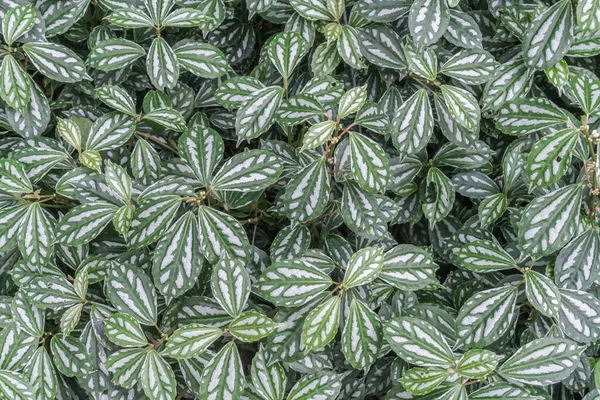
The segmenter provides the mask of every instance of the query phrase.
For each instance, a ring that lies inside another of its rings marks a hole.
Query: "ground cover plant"
[[[600,167],[599,137],[600,91],[596,60],[600,50],[600,1],[466,0],[61,0],[0,0],[0,399],[302,400],[380,399],[501,400],[599,399],[600,381]]]

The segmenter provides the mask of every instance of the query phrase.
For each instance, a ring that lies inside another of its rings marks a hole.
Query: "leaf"
[[[498,370],[498,374],[510,382],[539,386],[543,386],[557,383],[569,376],[577,366],[580,355],[584,349],[568,339],[556,338],[545,338],[541,339],[536,339],[526,344],[517,350]]]
[[[504,335],[511,327],[517,311],[516,307],[517,293],[516,288],[509,286],[501,287],[480,291],[469,298],[460,309],[456,321],[458,341],[470,347],[475,347],[479,348],[488,346],[496,341]]]
[[[317,398],[321,400],[335,400],[342,388],[342,375],[339,375],[331,371],[324,371],[316,374],[306,375],[302,376],[291,389],[286,400],[308,400]]]
[[[590,114],[598,115],[600,107],[600,81],[596,80],[585,74],[571,74],[569,81],[569,85],[576,100],[579,105],[584,112],[589,115]]]
[[[181,204],[181,198],[176,195],[161,195],[159,196],[154,196],[150,199],[140,203],[138,208],[131,223],[131,231],[129,235],[129,243],[134,247],[140,247],[154,242],[160,238],[166,231],[168,226],[174,217]]]
[[[477,240],[464,244],[456,253],[456,257],[461,267],[474,272],[489,272],[510,269],[517,267],[517,263],[510,254],[494,241],[488,240]]]
[[[232,77],[231,78],[222,83],[216,91],[215,96],[216,101],[224,107],[231,109],[243,106],[247,101],[251,99],[253,94],[258,90],[264,88],[264,85],[256,78],[250,76]]]
[[[10,308],[14,324],[22,331],[31,336],[40,337],[44,334],[45,320],[45,315],[43,311],[32,305],[23,291],[19,291],[13,299]]]
[[[2,158],[4,159],[0,159],[0,189],[5,192],[17,194],[24,193],[32,193],[33,189],[32,185],[23,166],[20,162],[10,159]]]
[[[3,398],[19,400],[29,400],[35,398],[32,386],[21,373],[16,372],[4,369],[0,370],[0,394]]]
[[[224,54],[216,47],[205,43],[191,42],[187,42],[181,45],[176,44],[174,49],[175,55],[179,63],[180,67],[194,74],[203,78],[216,78],[222,76],[228,72],[230,68],[229,64]]]
[[[57,395],[58,383],[55,370],[50,357],[46,348],[41,345],[35,352],[23,370],[23,374],[28,377],[36,397],[31,397],[40,399],[49,398],[53,398]],[[20,388],[19,393],[25,394],[23,388]],[[11,399],[15,397],[7,397]]]
[[[478,103],[474,96],[466,90],[447,85],[441,85],[440,88],[447,107],[450,114],[454,119],[458,123],[470,131],[475,131],[478,127],[481,115]]]
[[[447,379],[449,374],[447,370],[436,368],[431,368],[427,369],[423,368],[411,368],[403,374],[403,376],[399,380],[404,388],[409,392],[415,395],[424,395],[429,393],[434,390]]]
[[[2,35],[6,43],[10,45],[26,33],[32,29],[35,23],[35,9],[33,5],[15,5],[8,9],[8,10],[3,17],[2,26]]]
[[[527,158],[527,164],[526,171],[530,180],[530,184],[539,187],[544,187],[556,183],[566,172],[571,162],[571,152],[575,146],[579,137],[579,132],[573,128],[567,128],[548,135],[539,140],[532,148]]]
[[[317,297],[332,284],[331,278],[320,270],[312,265],[304,263],[299,259],[292,259],[273,263],[270,267],[266,269],[256,283],[255,286],[265,298],[279,306],[288,307],[296,307],[306,303]]]
[[[30,78],[23,70],[19,64],[12,55],[8,54],[3,57],[1,66],[0,67],[0,77],[2,80],[2,85],[0,85],[0,97],[11,107],[18,110],[23,110],[27,105],[31,97],[30,85],[31,86]]]
[[[144,0],[144,4],[148,14],[157,26],[161,26],[166,17],[170,14],[175,4],[175,0]]]
[[[82,140],[82,135],[80,129],[77,124],[70,119],[58,119],[57,124],[57,130],[62,138],[70,145],[79,151],[81,150]]]
[[[206,188],[208,186],[214,170],[223,158],[224,146],[223,138],[213,129],[195,126],[184,133],[180,138],[178,144],[179,154],[186,162],[196,176],[203,184]]]
[[[283,201],[286,214],[292,221],[305,222],[320,216],[324,211],[328,203],[331,190],[331,183],[328,174],[327,164],[325,158],[320,158],[305,167],[296,173],[289,181],[286,188]]]
[[[573,237],[579,218],[579,211],[582,193],[582,185],[574,184],[562,188],[536,198],[525,208],[519,227],[518,237],[521,250],[534,257],[538,257],[550,254],[560,249]]]
[[[573,25],[572,6],[570,1],[563,0],[556,3],[538,15],[531,23],[526,32],[523,42],[523,53],[525,62],[527,66],[539,70],[545,69],[552,66],[562,59],[569,49],[573,38]]]
[[[450,180],[438,169],[434,167],[429,170],[426,181],[427,185],[433,184],[435,187],[435,196],[432,202],[422,204],[423,213],[429,221],[431,226],[438,222],[443,220],[449,213],[454,205],[455,193],[454,188]]]
[[[342,25],[342,28],[340,36],[337,41],[337,50],[342,59],[351,67],[357,69],[362,69],[366,68],[362,56],[360,49],[360,44],[358,36],[358,32],[354,27],[347,25]]]
[[[532,75],[522,60],[518,59],[503,64],[497,68],[492,78],[487,82],[482,99],[483,107],[484,110],[489,109],[498,110],[505,102],[513,100],[527,93],[531,87],[532,81],[531,79]]]
[[[112,85],[104,85],[96,90],[96,95],[100,101],[112,108],[123,113],[133,116],[136,116],[136,109],[134,101],[127,91],[118,86]]]
[[[389,161],[385,152],[379,144],[371,139],[365,136],[355,132],[350,132],[349,138],[350,148],[350,164],[353,176],[359,185],[365,190],[372,192],[384,192],[389,179]]]
[[[338,117],[342,119],[350,115],[355,113],[362,108],[367,98],[366,86],[359,86],[361,87],[356,87],[349,90],[341,97],[338,108]]]
[[[146,354],[140,373],[140,379],[143,390],[147,397],[152,400],[174,398],[177,394],[177,390],[175,376],[171,367],[155,350],[149,350]]]
[[[517,400],[520,399],[543,400],[543,397],[532,394],[530,389],[526,387],[523,387],[500,381],[498,381],[485,386],[473,392],[469,395],[469,399],[486,400],[497,400],[504,399],[508,400],[513,399]]]
[[[91,204],[83,204],[74,208],[61,218],[55,228],[56,242],[71,246],[77,246],[86,244],[98,236],[112,219],[119,207],[106,203]]]
[[[380,247],[366,247],[356,252],[349,261],[345,273],[343,282],[344,288],[350,288],[367,284],[376,279],[383,267],[383,249]]]
[[[521,99],[505,103],[503,107],[499,109],[499,115],[495,126],[504,133],[511,135],[522,135],[535,132],[545,128],[554,126],[563,123],[567,123],[568,119],[563,110],[547,99],[543,98],[534,98],[530,99]]]
[[[481,84],[487,82],[493,75],[497,64],[491,54],[486,51],[478,49],[465,49],[455,54],[442,65],[439,72],[447,76],[454,78],[467,84]]]
[[[176,54],[167,42],[160,37],[156,37],[153,41],[148,52],[147,60],[146,64],[147,72],[153,85],[158,89],[162,91],[166,88],[172,89],[175,85],[179,77],[179,63]]]
[[[120,312],[131,316],[144,325],[154,325],[157,318],[157,300],[155,291],[151,280],[141,268],[126,264],[119,264],[115,263],[107,274],[106,279],[106,295],[114,307]]]
[[[585,290],[589,289],[600,272],[599,266],[595,261],[595,256],[598,252],[600,248],[600,237],[594,229],[589,229],[572,240],[564,247],[560,251],[556,259],[554,267],[554,281],[559,288]]]
[[[301,151],[305,150],[314,149],[324,144],[332,138],[332,134],[336,131],[337,125],[335,121],[331,120],[327,120],[313,125],[306,131],[303,137],[303,141],[302,146],[300,149]]]
[[[136,179],[138,181],[145,185],[149,185],[158,180],[161,174],[160,157],[154,148],[146,141],[142,139],[138,139],[131,155],[131,167],[132,173]]]
[[[270,318],[257,312],[251,311],[243,313],[230,323],[229,328],[231,334],[238,339],[244,342],[255,342],[271,334],[278,326],[278,324],[273,322]]]
[[[418,319],[406,317],[398,317],[387,321],[384,325],[383,330],[384,336],[394,352],[408,362],[412,364],[424,367],[437,367],[446,368],[454,364],[454,356],[448,344],[443,336],[436,328],[429,324]]]
[[[42,277],[33,278],[21,286],[21,290],[25,293],[29,300],[37,307],[45,309],[48,308],[62,308],[70,306],[81,301],[80,297],[75,291],[72,285],[64,277],[47,275]]]
[[[106,365],[107,370],[112,373],[112,382],[125,388],[133,388],[138,382],[144,361],[145,361],[148,349],[132,348],[118,350],[107,358]]]
[[[495,369],[499,361],[503,357],[496,355],[493,351],[474,349],[466,352],[457,363],[457,371],[459,375],[474,379],[482,378],[492,373]]]
[[[545,73],[550,83],[551,83],[556,87],[560,89],[564,87],[568,83],[569,77],[569,70],[568,65],[564,59],[563,59],[553,66],[549,68],[544,70]]]
[[[438,266],[434,262],[432,256],[426,251],[416,246],[410,245],[399,245],[386,252],[384,258],[383,267],[378,277],[387,283],[401,290],[419,290],[437,281],[435,275]]]
[[[434,122],[432,109],[426,91],[422,88],[404,102],[396,112],[392,122],[392,138],[394,146],[403,154],[415,154],[426,146],[433,132]]]
[[[106,335],[110,341],[122,347],[140,347],[148,345],[148,341],[138,321],[129,315],[121,313],[115,313],[105,321],[105,331]]]
[[[308,52],[308,44],[300,34],[293,32],[283,32],[274,36],[270,41],[267,49],[269,58],[286,82],[300,61]]]
[[[400,45],[401,39],[399,35],[393,30],[383,25],[372,25],[364,28],[359,31],[360,45],[361,51],[363,55],[368,61],[377,66],[382,68],[401,69],[405,68],[406,62],[402,48]]]
[[[39,203],[31,203],[28,208],[18,233],[17,243],[22,256],[29,263],[34,266],[39,267],[46,265],[50,260],[53,253],[53,248],[55,236],[52,229],[53,221],[51,215],[47,211],[43,210]]]
[[[211,279],[211,288],[214,298],[219,304],[230,316],[235,317],[239,316],[244,309],[250,293],[250,278],[242,260],[223,257],[213,268]]]
[[[578,3],[577,10],[577,21],[578,25],[583,31],[587,31],[591,32],[596,31],[600,28],[600,8],[597,1],[593,0],[585,0]]]
[[[82,377],[91,373],[95,368],[92,363],[92,361],[82,342],[71,336],[56,335],[51,338],[50,346],[53,356],[54,364],[58,371],[64,375],[71,377],[75,376]]]
[[[341,347],[343,353],[346,359],[355,369],[364,369],[369,368],[376,361],[383,344],[383,336],[381,324],[378,316],[366,305],[361,301],[357,299],[353,299],[350,306],[350,310],[344,327],[342,332]]]
[[[309,230],[307,227],[299,225],[295,227],[290,225],[279,231],[271,244],[270,253],[270,257],[273,262],[277,262],[294,258],[299,258],[306,254],[311,242],[311,235]]]
[[[221,336],[223,332],[220,328],[194,323],[184,325],[173,332],[169,339],[165,348],[160,354],[177,359],[187,359],[195,357],[205,352],[211,344],[215,342]]]
[[[430,81],[434,81],[436,79],[438,72],[438,62],[436,53],[431,48],[420,48],[411,41],[407,41],[404,45],[404,51],[409,71],[410,71],[418,76]]]
[[[324,347],[333,340],[338,331],[340,315],[340,297],[336,296],[331,296],[328,300],[315,307],[307,316],[304,322],[302,330],[302,342],[305,346],[304,354],[307,354],[311,351],[320,349]]]
[[[543,314],[550,317],[556,317],[560,309],[561,297],[558,289],[550,279],[543,275],[533,270],[529,270],[524,274],[527,299],[528,299],[531,305]]]
[[[242,364],[238,350],[234,342],[229,342],[220,350],[214,358],[206,364],[200,379],[200,387],[199,391],[201,400],[234,398],[240,398],[245,387],[245,383]],[[222,372],[227,370],[227,374]]]
[[[115,112],[105,114],[96,120],[92,126],[90,133],[86,141],[85,148],[89,150],[103,151],[117,148],[122,146],[128,141],[135,131],[136,125],[134,120],[129,116]]]
[[[450,16],[448,7],[445,0],[419,0],[412,3],[409,13],[408,22],[410,33],[416,44],[420,46],[428,46],[438,41],[444,33],[449,23]]]
[[[127,28],[152,28],[154,25],[154,23],[150,17],[146,13],[139,9],[132,7],[118,9],[113,11],[108,18],[110,23],[120,27]]]
[[[561,304],[557,319],[558,325],[565,336],[578,342],[583,343],[590,343],[596,341],[600,336],[600,327],[598,323],[600,301],[593,295],[582,291],[574,290],[560,289]]]
[[[214,175],[211,185],[213,190],[224,191],[256,191],[263,190],[277,182],[283,170],[283,165],[279,159],[274,153],[264,150],[251,150],[236,155],[227,160],[219,170]]]
[[[299,94],[288,99],[281,104],[278,112],[277,121],[281,124],[287,126],[295,126],[315,117],[326,115],[325,110],[319,102],[311,96]]]
[[[225,255],[236,261],[241,261],[246,260],[249,256],[248,249],[249,243],[247,235],[239,221],[228,214],[216,210],[205,206],[200,206],[198,212],[198,219],[200,234],[200,247],[204,256],[211,264],[215,263]]]
[[[284,92],[282,88],[276,86],[272,86],[256,90],[250,99],[237,111],[235,127],[239,140],[250,140],[258,137],[269,129],[273,123],[278,108],[281,102]]]
[[[186,130],[186,124],[184,119],[181,114],[177,111],[168,107],[162,108],[154,109],[150,112],[146,113],[143,118],[145,120],[151,121],[171,130],[178,132],[182,132]]]
[[[294,9],[299,14],[306,19],[311,21],[318,20],[330,21],[334,19],[327,7],[326,1],[322,0],[311,1],[303,0],[291,0],[290,4]]]
[[[27,43],[23,45],[23,49],[36,69],[49,78],[61,82],[71,83],[80,81],[87,77],[84,63],[77,54],[65,46],[53,43]]]
[[[284,398],[287,380],[285,371],[279,363],[275,363],[269,364],[265,348],[261,345],[258,352],[257,352],[252,361],[251,378],[256,391],[266,400],[281,400]]]
[[[192,28],[209,24],[216,22],[215,18],[205,14],[199,10],[192,8],[178,8],[165,17],[161,24],[164,27]]]
[[[453,45],[469,49],[482,48],[483,37],[479,25],[471,15],[455,9],[449,9],[450,17],[448,25],[443,35],[445,39]],[[485,23],[481,24],[485,27]]]
[[[87,60],[88,65],[102,71],[111,71],[121,69],[129,65],[139,58],[145,55],[146,51],[142,47],[135,43],[125,39],[108,39],[100,42],[91,50]]]

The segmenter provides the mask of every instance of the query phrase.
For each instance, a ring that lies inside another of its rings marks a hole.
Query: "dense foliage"
[[[600,257],[600,160],[599,143],[600,89],[595,56],[600,54],[600,1],[464,0],[39,0],[0,0],[0,350],[0,399],[62,399],[343,400],[347,399],[534,400],[600,398]]]

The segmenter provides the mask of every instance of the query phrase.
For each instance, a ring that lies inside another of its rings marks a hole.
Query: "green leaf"
[[[511,135],[522,135],[535,132],[545,128],[561,124],[567,123],[568,118],[562,110],[549,100],[544,98],[534,98],[530,99],[520,99],[506,103],[499,111],[499,115],[496,121],[496,127],[504,133]]]
[[[342,59],[351,67],[357,69],[362,69],[366,68],[360,49],[360,45],[357,28],[347,25],[342,25],[342,32],[336,43],[338,52]]]
[[[94,150],[86,150],[80,154],[79,158],[79,162],[84,166],[88,168],[93,170],[100,171],[102,164],[102,156],[98,151]]]
[[[350,132],[349,138],[350,148],[350,164],[353,176],[361,188],[367,191],[376,193],[385,191],[390,175],[390,164],[387,156],[383,148],[375,141],[365,136],[355,132]]]
[[[569,70],[568,65],[564,59],[561,59],[558,63],[551,67],[544,70],[545,73],[550,83],[551,83],[557,88],[561,89],[568,83],[569,79]]]
[[[14,324],[22,331],[34,337],[40,337],[44,334],[45,320],[45,316],[44,312],[31,304],[31,303],[23,291],[19,291],[13,299],[10,308]]]
[[[10,159],[5,158],[0,160],[0,190],[11,194],[32,193],[33,189],[32,185],[23,166],[20,162]]]
[[[174,398],[177,394],[176,379],[171,366],[154,350],[149,350],[146,354],[140,373],[140,381],[145,394],[150,400],[158,400]]]
[[[23,70],[19,64],[12,55],[8,54],[3,57],[1,66],[0,67],[0,77],[2,80],[2,85],[0,85],[0,97],[5,101],[7,105],[17,110],[22,110],[26,107],[30,100],[31,96],[30,86],[31,86],[30,78]]]
[[[600,301],[592,294],[576,290],[560,289],[561,304],[557,320],[558,325],[565,336],[581,343],[588,343],[595,342],[600,336],[600,327],[597,322],[600,315]]]
[[[585,113],[589,115],[591,114],[598,115],[600,108],[600,98],[599,94],[600,88],[600,81],[592,78],[586,74],[571,74],[569,81],[569,85],[574,96],[577,102]]]
[[[105,321],[105,333],[110,341],[122,347],[140,347],[148,345],[148,341],[138,321],[129,315],[121,313],[115,313]]]
[[[145,139],[138,139],[131,155],[131,167],[132,173],[136,180],[145,185],[149,185],[158,180],[161,174],[160,157],[157,152]]]
[[[336,399],[341,390],[343,385],[342,380],[343,375],[339,375],[331,371],[326,371],[315,374],[302,376],[291,389],[286,400],[309,400],[317,398],[321,400],[332,400]]]
[[[162,195],[155,196],[140,203],[138,208],[131,223],[131,231],[129,235],[129,243],[135,247],[139,247],[147,245],[154,242],[163,236],[174,217],[181,204],[181,198],[176,195]]]
[[[279,325],[266,316],[257,312],[251,311],[243,313],[230,323],[229,328],[231,334],[238,339],[244,342],[255,342],[271,334]]]
[[[244,371],[238,350],[234,342],[229,342],[220,350],[214,358],[206,364],[200,379],[200,387],[199,391],[201,400],[234,398],[240,398],[245,386]],[[227,371],[227,373],[222,372]]]
[[[98,236],[112,219],[119,207],[106,203],[89,204],[83,204],[74,208],[61,218],[55,228],[56,242],[69,246],[78,246],[86,244]]]
[[[551,67],[560,61],[570,48],[573,38],[573,14],[571,2],[566,0],[561,0],[545,10],[535,18],[527,29],[523,42],[523,53],[525,62],[528,67],[542,70]]]
[[[134,348],[127,349],[121,349],[112,354],[107,358],[106,365],[107,370],[112,373],[112,382],[125,388],[131,388],[136,385],[140,377],[140,373],[148,351],[148,349]]]
[[[222,76],[228,72],[230,68],[229,64],[224,54],[216,47],[209,44],[194,42],[187,42],[181,45],[176,44],[174,49],[175,55],[179,63],[180,67],[198,76],[211,79]]]
[[[179,8],[172,12],[162,21],[161,25],[162,27],[191,28],[208,24],[215,23],[215,18],[205,14],[199,10],[192,8]]]
[[[383,25],[370,25],[360,30],[359,34],[361,51],[365,58],[371,63],[381,68],[402,69],[406,68],[406,61],[403,50],[401,46],[401,38],[394,30]]]
[[[154,25],[154,23],[150,17],[145,13],[141,10],[133,7],[125,8],[118,9],[113,11],[108,18],[110,23],[123,28],[133,29],[140,28],[152,28]]]
[[[385,253],[383,267],[378,277],[390,285],[402,290],[418,290],[424,288],[437,281],[436,276],[436,271],[439,267],[435,263],[431,254],[423,249],[412,245],[405,244],[394,247]]]
[[[145,55],[146,51],[142,47],[135,43],[125,39],[111,39],[101,41],[91,50],[87,60],[88,65],[102,71],[111,71],[121,69],[131,64],[136,60]]]
[[[67,279],[61,276],[54,276],[48,275],[42,277],[34,278],[23,284],[21,289],[35,306],[43,309],[50,308],[62,308],[70,306],[81,301],[81,299]]]
[[[250,140],[258,137],[269,129],[275,120],[275,116],[281,102],[284,92],[282,87],[272,86],[255,90],[253,94],[237,112],[235,126],[239,140]]]
[[[377,278],[383,267],[383,263],[384,259],[383,254],[383,248],[379,247],[366,247],[356,252],[349,261],[345,273],[343,282],[344,288],[350,288],[367,284],[371,282]]]
[[[331,182],[328,175],[328,170],[325,158],[319,158],[296,173],[288,182],[283,200],[286,214],[292,221],[305,222],[320,216],[324,211],[328,203],[331,190]]]
[[[219,134],[212,129],[198,126],[196,126],[191,129],[186,131],[179,139],[178,148],[180,156],[184,159],[195,175],[203,184],[206,188],[208,186],[214,170],[223,158],[224,146],[223,140]]]
[[[383,328],[384,336],[395,353],[411,364],[426,367],[436,367],[447,368],[454,364],[454,356],[446,340],[440,332],[433,326],[423,321],[414,318],[404,317],[399,317],[387,321]]]
[[[114,307],[120,312],[131,316],[144,325],[155,325],[157,318],[157,297],[152,282],[148,276],[141,268],[126,264],[120,264],[114,263],[106,277],[106,295]]]
[[[598,275],[600,266],[595,261],[595,256],[600,250],[600,236],[596,230],[588,229],[583,233],[576,237],[560,250],[555,262],[554,269],[554,281],[560,288],[586,290],[590,288]]]
[[[311,240],[311,235],[309,230],[307,227],[300,225],[294,227],[291,225],[280,230],[271,244],[270,253],[270,257],[273,262],[282,261],[286,259],[299,258],[308,250]]]
[[[165,348],[161,354],[170,357],[178,359],[187,359],[195,357],[205,352],[211,344],[215,342],[223,333],[221,328],[203,325],[196,323],[192,323],[184,325],[173,332],[169,339]]]
[[[219,304],[230,316],[235,317],[239,316],[245,307],[250,293],[250,288],[251,284],[248,272],[245,267],[244,262],[238,259],[234,259],[224,256],[213,268],[211,279],[211,287],[212,293],[215,299]]]
[[[331,120],[327,120],[313,125],[304,133],[302,145],[300,149],[302,151],[316,148],[324,144],[332,138],[332,134],[336,131],[337,125],[335,121]]]
[[[80,152],[82,143],[82,134],[80,129],[78,125],[71,119],[58,119],[57,124],[57,130],[62,138],[70,145]]]
[[[478,49],[465,49],[455,54],[442,65],[439,72],[445,75],[456,79],[470,85],[486,83],[493,75],[497,64],[491,54],[486,51]]]
[[[148,120],[156,123],[164,127],[172,130],[178,132],[182,132],[186,130],[186,125],[185,120],[179,112],[169,107],[154,109],[150,112],[146,113],[143,118],[144,120]]]
[[[304,354],[307,354],[314,350],[317,350],[322,348],[332,341],[337,333],[339,325],[341,300],[339,296],[334,295],[324,302],[315,307],[307,316],[304,322],[302,330],[302,342],[305,346]]]
[[[68,48],[59,44],[47,42],[47,43],[25,43],[22,48],[35,68],[48,78],[61,82],[71,83],[80,81],[87,77],[85,66],[80,57],[74,52]]]
[[[438,41],[443,35],[449,23],[449,8],[445,0],[419,0],[412,3],[409,13],[408,22],[410,33],[416,44],[420,46],[428,46]]]
[[[485,228],[492,224],[497,220],[505,213],[507,206],[507,196],[503,193],[498,193],[483,200],[480,204],[478,208],[478,213],[480,221],[480,227]]]
[[[292,73],[301,60],[308,52],[308,48],[307,43],[303,37],[299,34],[294,32],[283,32],[274,36],[270,41],[267,49],[269,58],[275,67],[284,79],[285,83]]]
[[[345,93],[340,100],[338,108],[338,117],[342,119],[350,115],[355,113],[360,110],[366,101],[367,97],[367,93],[366,86],[359,86],[361,87],[356,87],[349,90]]]
[[[443,220],[449,213],[451,211],[454,204],[455,196],[455,191],[451,181],[437,168],[433,167],[428,171],[426,183],[435,186],[435,196],[432,202],[422,204],[423,213],[429,221],[431,226],[438,222]]]
[[[64,375],[71,377],[75,376],[82,377],[89,374],[94,371],[95,367],[83,343],[79,340],[71,336],[54,335],[50,342],[50,346],[52,353],[55,367]]]
[[[404,102],[397,110],[392,122],[392,138],[394,146],[403,154],[410,155],[418,152],[426,146],[433,132],[434,125],[433,114],[427,93],[425,89],[421,89]]]
[[[579,220],[579,212],[582,194],[582,185],[574,184],[559,189],[534,199],[525,209],[520,222],[518,236],[521,249],[533,257],[548,255],[562,248],[573,236]]]
[[[157,26],[161,26],[166,17],[171,13],[171,11],[175,5],[175,0],[144,0],[144,4],[148,14]]]
[[[447,107],[450,114],[454,119],[458,123],[470,131],[477,131],[481,115],[478,103],[475,97],[466,90],[447,85],[441,85],[440,88]]]
[[[482,47],[483,37],[478,23],[482,24],[482,28],[487,27],[485,20],[478,19],[477,22],[471,14],[471,15],[456,9],[451,9],[449,23],[443,36],[449,42],[454,45],[468,49],[476,49]]]
[[[411,41],[407,41],[404,45],[404,51],[407,62],[408,70],[420,77],[433,81],[436,79],[438,71],[438,62],[436,53],[431,48],[420,48]]]
[[[341,349],[346,359],[355,369],[366,369],[376,362],[383,343],[383,336],[381,324],[379,316],[361,301],[357,299],[353,299],[350,306],[350,311],[347,318],[342,332],[341,345]]]
[[[116,110],[132,116],[136,116],[136,110],[135,103],[133,99],[126,90],[118,86],[112,85],[104,85],[96,90],[96,95],[101,102]]]
[[[482,99],[483,109],[491,109],[496,110],[500,108],[505,102],[513,100],[527,93],[531,87],[532,81],[532,74],[522,60],[518,59],[504,63],[496,69],[495,73],[491,79],[487,82]]]
[[[497,355],[493,352],[488,350],[473,349],[466,352],[457,363],[457,371],[459,375],[473,379],[477,379],[482,378],[492,373],[495,369],[499,361],[503,357]]]
[[[287,380],[285,371],[279,363],[268,363],[268,356],[266,353],[265,348],[261,345],[258,352],[257,352],[252,361],[251,378],[256,391],[266,400],[281,400],[284,398]]]
[[[527,158],[527,165],[526,169],[530,182],[530,186],[543,187],[548,186],[557,182],[566,172],[571,163],[571,153],[576,144],[579,137],[579,131],[573,128],[567,128],[547,135],[534,144]]]
[[[16,372],[4,369],[0,370],[0,395],[4,398],[18,400],[30,400],[35,398],[34,391],[32,386],[21,373]]]
[[[456,319],[457,333],[460,342],[467,346],[480,348],[488,346],[500,338],[511,328],[517,312],[516,303],[518,292],[516,288],[511,286],[501,287],[480,291],[469,298],[460,309]]]
[[[277,182],[283,170],[283,165],[279,158],[272,152],[265,150],[251,150],[236,155],[227,160],[219,170],[215,174],[212,180],[211,186],[213,190],[224,191],[256,191],[263,190]]]
[[[306,303],[317,297],[332,284],[331,278],[316,267],[310,264],[305,263],[300,259],[291,259],[273,263],[270,267],[266,269],[256,283],[255,286],[265,298],[279,306],[288,307],[296,307]]]
[[[52,227],[54,223],[54,218],[47,211],[43,209],[39,203],[33,203],[28,206],[28,209],[20,228],[17,241],[20,252],[24,259],[33,266],[41,267],[47,264],[50,260],[53,254],[54,239],[55,237]]]
[[[286,126],[294,126],[306,121],[314,117],[318,117],[326,115],[325,110],[321,104],[316,99],[311,96],[299,94],[288,99],[282,103],[279,109],[277,119],[278,122]]]
[[[236,261],[241,261],[246,260],[249,256],[248,248],[249,244],[248,238],[246,233],[239,221],[230,215],[206,206],[200,206],[198,210],[198,218],[200,234],[200,247],[204,256],[211,264],[215,263],[225,255]]]
[[[550,279],[540,273],[533,270],[528,270],[524,275],[526,294],[531,305],[543,314],[550,317],[556,317],[560,309],[561,301],[561,296],[559,290]]]
[[[337,49],[337,42],[324,42],[318,45],[314,50],[311,62],[311,70],[316,77],[330,74],[339,65],[341,58]]]
[[[511,382],[537,386],[544,386],[560,382],[571,374],[577,366],[579,361],[579,357],[585,348],[579,346],[574,342],[567,339],[557,338],[545,338],[541,339],[536,339],[526,344],[520,348],[499,368],[498,373],[500,376]]]
[[[35,23],[35,9],[33,5],[15,5],[10,7],[3,17],[2,24],[2,35],[6,43],[10,45],[34,27]]]
[[[484,273],[489,272],[510,269],[517,267],[517,263],[510,254],[493,240],[477,240],[464,244],[456,253],[456,257],[461,267],[471,271]]]
[[[546,398],[532,394],[531,388],[523,387],[500,381],[498,381],[485,386],[473,392],[469,395],[469,399],[482,400],[508,400],[512,399],[517,400],[525,399],[532,400],[542,400]]]
[[[403,387],[409,392],[415,395],[424,395],[429,393],[435,389],[448,378],[449,373],[446,369],[432,368],[411,368],[403,374],[402,378],[399,380]]]
[[[58,387],[58,383],[56,373],[50,357],[46,348],[41,345],[35,352],[23,370],[23,374],[28,377],[29,381],[35,394],[37,399],[53,398],[57,395]],[[20,388],[20,393],[24,393],[24,389]],[[19,398],[17,397],[7,397],[10,398]]]
[[[148,52],[146,67],[148,75],[153,85],[158,89],[162,91],[166,88],[172,89],[178,81],[179,75],[179,63],[175,53],[167,41],[160,37],[156,37],[153,41]],[[159,2],[161,0],[152,0]]]
[[[304,0],[291,0],[290,4],[294,9],[299,14],[306,19],[311,21],[320,20],[329,21],[334,20],[334,18],[327,7],[325,0],[316,0],[312,1]]]
[[[265,87],[258,79],[250,76],[243,76],[239,77],[234,77],[227,80],[221,84],[215,93],[215,100],[224,107],[231,109],[238,108],[242,106],[251,99],[253,95],[256,91]]]
[[[85,148],[89,150],[103,151],[117,148],[123,146],[132,136],[136,128],[135,120],[130,116],[116,112],[112,112],[103,115],[95,121],[91,128],[90,133],[86,141]]]

